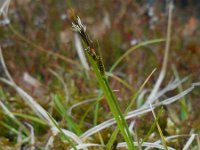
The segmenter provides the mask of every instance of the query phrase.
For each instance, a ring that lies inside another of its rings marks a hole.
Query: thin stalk
[[[124,116],[129,112],[131,108],[139,94],[142,90],[146,84],[149,80],[150,78],[156,70],[155,68],[146,79],[137,92],[136,92],[131,100],[131,101],[126,109],[124,113]],[[111,136],[111,137],[106,146],[107,150],[111,149],[112,146],[119,131],[119,129],[117,126],[114,131]]]
[[[164,79],[166,74],[168,61],[170,46],[171,37],[171,33],[172,17],[173,5],[173,1],[171,0],[169,3],[168,21],[167,28],[166,42],[165,46],[164,59],[163,61],[161,70],[159,76],[153,89],[145,104],[144,105],[144,106],[149,104],[150,101],[150,103],[154,102],[152,100],[155,96],[160,88],[161,85]]]
[[[86,48],[86,53],[97,77],[98,81],[103,92],[105,96],[110,109],[115,119],[123,137],[127,144],[129,149],[132,150],[136,149],[135,148],[132,137],[129,131],[128,126],[122,113],[116,98],[113,93],[106,77],[105,71],[104,64],[101,57],[96,53],[95,49],[93,42],[89,37],[86,31],[86,27],[82,24],[80,19],[78,16],[77,17],[73,11],[71,15],[72,19],[72,26],[73,30],[79,33],[79,35],[82,39],[87,47]]]
[[[102,92],[101,90],[98,95],[95,107],[94,115],[94,119],[93,123],[95,127],[97,124],[98,117],[99,105],[100,107],[99,101],[103,93]]]
[[[116,121],[120,131],[124,138],[127,143],[129,149],[134,150],[135,148],[134,144],[133,143],[132,137],[129,131],[128,126],[125,120],[118,103],[114,95],[112,90],[111,90],[110,86],[106,77],[101,76],[101,75],[96,64],[92,58],[88,55],[90,59],[90,61],[95,72],[97,76],[98,81],[104,93],[110,109]]]
[[[117,60],[111,67],[109,71],[110,73],[113,72],[113,71],[125,57],[129,55],[129,54],[137,49],[143,47],[141,46],[146,46],[150,44],[154,44],[158,43],[163,42],[166,40],[164,39],[152,39],[154,40],[150,40],[148,41],[142,42],[138,44],[137,45],[130,48],[118,59]]]
[[[75,149],[73,150],[77,150],[77,149],[75,145],[71,140],[63,131],[59,126],[52,116],[48,113],[47,113],[49,117],[55,126],[59,131],[60,133],[64,138],[64,139],[68,141],[70,145]]]
[[[181,108],[181,119],[184,120],[188,118],[188,110],[187,106],[186,99],[185,97],[182,97],[180,102]],[[173,71],[175,76],[179,81],[180,79],[178,72],[175,67],[176,66],[172,66]],[[183,92],[183,88],[181,84],[178,86],[178,89],[179,93]]]

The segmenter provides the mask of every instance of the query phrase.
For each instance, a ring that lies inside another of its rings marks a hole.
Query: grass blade
[[[155,39],[151,40],[143,42],[140,43],[135,46],[132,47],[127,50],[126,53],[123,54],[112,66],[109,71],[109,72],[113,72],[113,71],[122,60],[132,52],[139,48],[143,47],[141,46],[146,46],[150,44],[154,44],[158,43],[163,42],[166,40],[164,39]]]
[[[100,56],[96,53],[95,48],[93,42],[89,37],[86,31],[86,27],[82,25],[80,18],[77,16],[76,16],[74,12],[71,12],[72,22],[72,29],[77,32],[84,42],[87,47],[86,48],[87,55],[94,71],[96,75],[98,82],[105,96],[110,109],[113,115],[120,130],[123,137],[127,144],[129,149],[134,150],[135,148],[134,143],[133,145],[132,137],[129,131],[128,126],[122,113],[116,98],[109,84],[105,74],[105,70],[103,62]]]

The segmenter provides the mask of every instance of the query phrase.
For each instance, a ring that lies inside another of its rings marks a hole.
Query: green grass
[[[95,73],[99,84],[103,92],[110,109],[110,110],[114,117],[116,121],[120,131],[123,137],[126,142],[129,149],[134,150],[135,148],[130,131],[129,131],[127,123],[124,117],[117,100],[110,86],[107,78],[105,72],[105,70],[102,58],[96,53],[95,48],[94,48],[92,43],[93,43],[86,32],[86,28],[82,25],[80,18],[75,16],[72,11],[73,18],[72,27],[80,36],[84,42],[86,46],[86,50],[89,61],[91,64],[92,68]]]
[[[134,144],[133,143],[131,134],[129,130],[126,122],[120,108],[117,100],[113,93],[106,77],[101,74],[98,67],[96,63],[92,58],[90,55],[88,55],[90,62],[94,71],[96,75],[100,86],[102,90],[103,91],[106,98],[106,100],[112,113],[123,136],[126,142],[127,142],[128,148],[134,150],[135,148]]]

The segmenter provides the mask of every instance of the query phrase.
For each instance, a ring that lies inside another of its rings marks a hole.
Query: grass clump
[[[74,30],[79,33],[86,45],[86,51],[87,53],[93,69],[96,75],[100,86],[105,96],[110,109],[116,121],[121,133],[125,140],[128,146],[128,148],[134,150],[135,148],[130,131],[129,132],[128,126],[125,120],[121,110],[119,106],[118,102],[108,82],[105,72],[105,70],[102,58],[96,54],[95,47],[94,49],[93,43],[89,38],[88,34],[86,32],[86,27],[83,26],[79,17],[74,15],[73,14],[73,19],[72,26],[73,30]]]

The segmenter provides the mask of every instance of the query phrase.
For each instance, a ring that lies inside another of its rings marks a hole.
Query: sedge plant
[[[73,30],[77,32],[83,41],[86,47],[86,49],[85,50],[92,67],[95,73],[99,84],[103,92],[108,104],[111,111],[116,121],[120,131],[123,137],[127,144],[128,148],[129,149],[133,150],[136,149],[130,132],[128,128],[127,122],[126,122],[122,112],[118,103],[117,99],[114,94],[110,86],[107,78],[105,72],[104,64],[101,57],[96,53],[95,48],[93,42],[89,37],[86,31],[86,27],[82,25],[80,18],[77,16],[72,12],[72,26]]]

